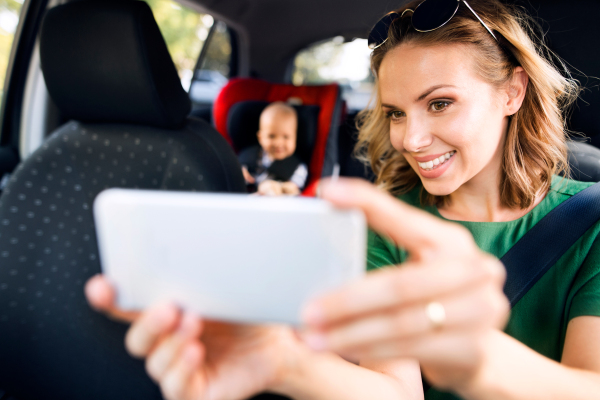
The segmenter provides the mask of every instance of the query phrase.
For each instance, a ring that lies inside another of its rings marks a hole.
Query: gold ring
[[[425,311],[426,315],[432,326],[434,330],[438,330],[442,328],[446,321],[446,312],[444,307],[441,303],[433,301],[427,304]]]

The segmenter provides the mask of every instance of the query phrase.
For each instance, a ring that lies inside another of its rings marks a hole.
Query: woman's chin
[[[452,182],[432,182],[422,178],[422,184],[425,190],[430,194],[436,196],[446,196],[451,194],[457,190],[459,185],[457,185]]]

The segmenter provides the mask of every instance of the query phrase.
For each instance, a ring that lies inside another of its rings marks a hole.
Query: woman
[[[594,398],[600,391],[600,342],[592,339],[600,336],[600,248],[595,244],[600,227],[597,223],[514,307],[505,334],[501,330],[509,310],[501,289],[505,278],[497,259],[549,210],[588,185],[554,177],[566,164],[564,122],[560,113],[573,99],[576,87],[545,60],[526,33],[524,16],[496,1],[428,1],[408,4],[379,24],[373,35],[372,67],[378,82],[377,104],[363,115],[359,147],[365,151],[382,188],[415,207],[404,204],[362,182],[346,181],[324,187],[324,197],[341,207],[362,207],[375,233],[369,237],[369,267],[403,264],[401,268],[387,268],[312,303],[306,308],[303,343],[286,327],[247,327],[202,321],[190,315],[181,315],[174,306],[160,305],[139,315],[127,315],[113,308],[111,289],[100,276],[87,285],[88,298],[96,308],[134,322],[127,336],[127,347],[133,355],[147,357],[146,366],[168,398],[221,399],[243,398],[266,389],[300,399],[339,398],[422,399],[421,372],[435,388],[424,392],[427,399],[453,398],[442,389],[470,399]],[[329,351],[360,361],[360,367],[343,360]],[[459,7],[454,15],[451,3]]]

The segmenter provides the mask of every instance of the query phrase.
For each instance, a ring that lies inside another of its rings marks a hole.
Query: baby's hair
[[[291,106],[281,101],[277,101],[270,104],[262,111],[261,116],[270,112],[271,112],[285,116],[294,117],[297,121],[297,113],[295,109]]]

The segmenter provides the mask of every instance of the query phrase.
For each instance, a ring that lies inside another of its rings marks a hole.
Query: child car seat
[[[315,196],[319,178],[331,175],[337,162],[338,132],[342,109],[339,86],[335,84],[316,86],[296,86],[289,84],[275,84],[251,78],[232,79],[221,91],[214,102],[213,115],[216,128],[238,153],[245,148],[258,143],[256,136],[260,113],[270,102],[292,100],[298,113],[298,129],[296,155],[308,165],[309,173],[303,196]]]

